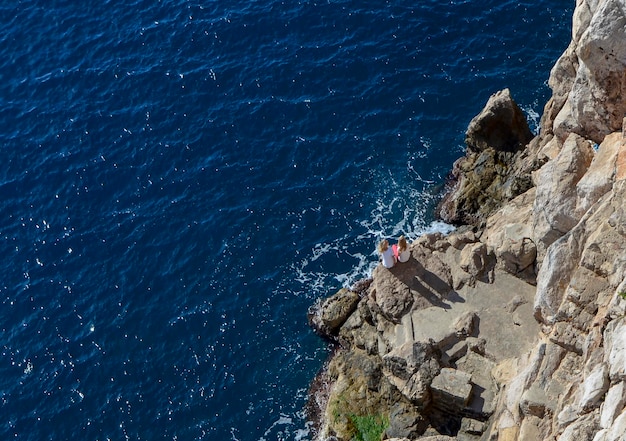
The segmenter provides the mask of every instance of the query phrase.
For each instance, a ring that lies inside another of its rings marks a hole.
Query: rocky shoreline
[[[383,439],[422,440],[507,440],[610,441],[623,439],[626,428],[626,177],[626,6],[622,0],[579,0],[575,9],[571,44],[552,69],[549,84],[554,94],[545,107],[538,136],[534,137],[508,89],[495,94],[467,128],[467,154],[454,164],[451,186],[438,211],[442,219],[461,226],[449,235],[427,234],[410,245],[411,259],[388,270],[379,264],[369,279],[337,293],[315,305],[308,314],[312,327],[337,347],[311,387],[309,415],[316,422],[315,439],[351,440],[366,424],[379,428]]]

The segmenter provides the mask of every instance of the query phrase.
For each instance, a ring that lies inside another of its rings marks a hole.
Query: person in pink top
[[[408,248],[408,244],[406,239],[404,235],[400,235],[397,245],[393,245],[392,250],[393,248],[394,255],[397,261],[403,263],[408,261],[410,257],[410,252]]]

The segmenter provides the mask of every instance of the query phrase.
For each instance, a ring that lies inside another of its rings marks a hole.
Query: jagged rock
[[[381,265],[378,265],[373,274],[374,281],[371,287],[372,294],[383,315],[389,320],[397,323],[401,318],[409,309],[413,303],[414,299],[409,287],[404,283],[389,270]]]
[[[478,323],[478,316],[476,312],[472,311],[468,311],[460,316],[454,321],[452,325],[454,329],[455,335],[459,338],[466,338],[473,335],[475,328]]]
[[[511,96],[509,89],[505,89],[492,95],[489,99],[484,109],[478,115],[473,118],[468,127],[465,141],[469,150],[476,152],[480,152],[490,148],[497,151],[516,152],[520,150],[529,143],[533,136],[523,113]]]
[[[491,374],[492,371],[495,367],[495,363],[480,355],[474,352],[470,351],[456,363],[458,369],[471,375],[471,381],[473,385],[470,399],[467,405],[467,410],[477,417],[484,418],[491,415],[495,411],[497,386]]]
[[[537,278],[537,293],[534,302],[535,316],[539,322],[551,323],[559,307],[575,266],[579,258],[580,252],[577,235],[569,235],[560,239],[549,248]]]
[[[531,187],[530,172],[513,171],[517,153],[533,138],[522,112],[509,94],[507,89],[492,95],[482,112],[470,122],[466,135],[467,154],[455,162],[449,180],[448,189],[437,210],[440,217],[447,222],[454,224],[479,225],[504,202],[514,198]]]
[[[582,386],[582,393],[579,406],[582,412],[587,412],[595,408],[599,407],[601,399],[604,397],[609,388],[609,380],[607,367],[604,363],[600,363],[585,377]]]
[[[474,277],[479,277],[487,266],[487,249],[484,243],[474,243],[474,244],[464,247],[461,252],[460,266],[462,270]]]
[[[532,415],[541,418],[545,416],[547,410],[552,406],[548,397],[543,389],[537,385],[533,385],[532,387],[524,391],[520,403],[521,412],[525,415]]]
[[[484,234],[481,238],[487,246],[489,251],[495,255],[497,267],[533,284],[536,283],[535,264],[537,253],[537,247],[533,240],[532,222],[533,214],[532,208],[537,190],[533,188],[512,200],[488,218]]]
[[[378,337],[377,330],[372,321],[371,312],[366,301],[360,302],[355,312],[350,315],[350,316],[341,327],[339,331],[339,340],[355,347],[365,350],[368,354],[373,355],[378,354]]]
[[[458,414],[465,409],[469,401],[472,392],[471,375],[465,372],[449,368],[443,368],[440,373],[432,381],[431,388],[433,399],[433,406],[443,411]]]
[[[486,426],[484,422],[469,418],[463,418],[461,421],[461,425],[460,432],[472,435],[481,435],[485,430]]]
[[[539,170],[538,183],[534,205],[534,242],[540,247],[539,251],[542,255],[547,248],[559,238],[571,230],[580,219],[576,211],[576,186],[590,166],[594,153],[591,144],[578,135],[572,134],[566,141],[557,157]]]
[[[386,439],[415,439],[421,435],[425,430],[427,426],[427,423],[422,415],[413,408],[401,404],[403,403],[397,403],[392,406],[389,417],[389,426],[385,432]]]
[[[454,289],[459,289],[465,285],[474,286],[477,280],[481,280],[490,276],[489,272],[493,269],[494,258],[489,253],[485,244],[481,242],[477,242],[464,246],[460,253],[458,265],[451,268],[451,272]]]
[[[407,403],[399,392],[390,384],[382,373],[380,358],[376,356],[372,356],[361,350],[354,348],[348,350],[339,350],[331,359],[327,368],[329,378],[331,384],[326,407],[322,419],[323,423],[319,435],[320,439],[324,439],[332,433],[336,434],[339,439],[351,439],[351,424],[350,415],[374,415],[381,414],[388,415],[392,406],[396,403]]]
[[[607,393],[604,401],[601,407],[600,422],[600,427],[606,429],[611,427],[619,413],[623,411],[626,403],[626,384],[622,381],[610,387]]]
[[[470,243],[474,243],[478,241],[474,232],[470,230],[468,231],[460,232],[449,236],[448,240],[451,246],[460,251],[466,245]]]
[[[626,39],[626,15],[622,0],[586,0],[578,2],[574,18],[572,42],[551,73],[549,84],[555,92],[554,116],[553,126],[554,133],[564,140],[571,132],[584,135],[599,144],[607,134],[621,129],[622,119],[626,112],[626,102],[622,99],[626,92],[626,47],[622,44]]]
[[[326,337],[332,337],[336,336],[340,328],[356,309],[360,300],[359,295],[347,289],[343,288],[334,295],[324,300],[309,311],[308,318],[310,326],[317,332]]]
[[[599,439],[602,441],[623,441],[623,437],[626,432],[626,411],[622,411],[620,415],[614,422],[610,429],[606,431],[604,438]]]
[[[425,409],[431,402],[430,385],[433,379],[440,371],[440,361],[441,354],[434,343],[409,342],[383,356],[383,371],[392,384],[419,409]]]
[[[609,323],[606,328],[604,333],[605,347],[605,356],[604,361],[609,365],[609,376],[612,382],[622,381],[626,380],[626,318],[620,318]]]
[[[594,156],[589,168],[585,174],[576,185],[577,199],[576,209],[578,218],[581,218],[583,214],[605,194],[611,189],[615,178],[617,158],[622,140],[622,134],[618,132],[609,135],[603,140]]]
[[[588,414],[577,420],[568,426],[558,438],[558,441],[592,441],[598,429],[597,422],[597,414]]]
[[[582,336],[579,330],[573,327],[570,323],[564,322],[559,322],[554,324],[551,332],[548,338],[551,342],[560,346],[570,352],[574,352],[577,354],[582,355],[584,342],[584,336]]]

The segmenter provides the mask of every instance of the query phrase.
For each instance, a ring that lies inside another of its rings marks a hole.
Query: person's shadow
[[[444,302],[443,299],[453,302],[464,302],[464,299],[454,290],[450,284],[432,272],[428,270],[417,260],[412,255],[409,260],[403,263],[399,262],[390,269],[393,275],[395,276],[411,290],[419,294],[433,306],[437,306],[446,309],[450,309],[450,305]]]

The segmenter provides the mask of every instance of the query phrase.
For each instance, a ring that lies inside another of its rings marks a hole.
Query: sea
[[[412,240],[425,233],[452,229],[433,214],[453,162],[464,154],[464,130],[493,93],[508,87],[537,133],[540,115],[551,93],[547,83],[551,67],[570,42],[574,1],[432,0],[4,0],[0,9],[0,440],[311,440],[314,435],[306,408],[308,387],[330,354],[330,347],[307,325],[307,311],[315,302],[369,275],[377,263],[376,244],[383,237],[394,240],[402,233]]]

